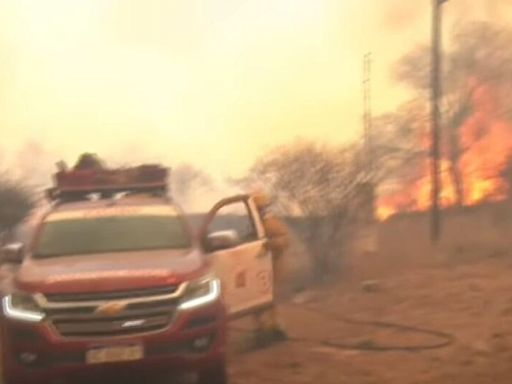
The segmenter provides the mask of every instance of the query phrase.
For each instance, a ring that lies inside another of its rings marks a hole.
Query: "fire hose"
[[[314,313],[328,320],[334,321],[340,324],[344,324],[389,329],[410,333],[420,334],[432,337],[436,340],[430,343],[419,343],[408,345],[391,345],[379,344],[372,341],[368,341],[357,343],[346,343],[340,340],[332,341],[322,340],[292,336],[288,336],[284,341],[305,344],[314,344],[336,349],[358,351],[389,352],[393,351],[412,352],[417,352],[444,348],[452,345],[455,341],[455,336],[446,332],[420,327],[387,321],[369,320],[362,320],[344,316],[340,316],[324,311],[319,311],[312,307],[294,304],[293,306],[305,311]],[[241,333],[249,333],[253,330],[239,328],[231,326],[230,330]]]

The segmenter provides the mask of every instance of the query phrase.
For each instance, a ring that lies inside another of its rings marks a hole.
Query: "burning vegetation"
[[[441,167],[441,203],[443,207],[470,205],[505,199],[509,194],[512,166],[512,123],[510,86],[512,82],[512,55],[509,48],[512,44],[512,31],[485,24],[474,24],[466,27],[455,34],[451,47],[446,53],[446,62],[444,74],[445,91],[443,103],[443,135]],[[398,212],[423,211],[430,207],[430,164],[429,153],[428,78],[428,48],[418,49],[402,58],[397,65],[397,79],[411,87],[415,92],[415,102],[422,106],[418,109],[409,111],[408,119],[414,123],[416,133],[411,139],[410,147],[420,147],[415,160],[402,164],[401,174],[393,179],[390,188],[382,193],[378,203],[378,215],[382,220]],[[391,124],[400,124],[397,118]]]

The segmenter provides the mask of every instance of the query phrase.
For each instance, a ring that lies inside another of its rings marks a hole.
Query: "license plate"
[[[144,352],[143,347],[139,345],[133,346],[125,346],[113,347],[97,348],[89,350],[86,354],[86,360],[87,364],[96,364],[118,362],[124,362],[140,360],[144,357]]]

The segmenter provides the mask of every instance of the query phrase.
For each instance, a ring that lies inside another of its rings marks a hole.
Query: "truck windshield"
[[[44,224],[36,242],[33,254],[33,258],[47,258],[60,256],[131,251],[170,249],[185,249],[190,247],[190,239],[180,218],[176,216],[156,216],[142,215],[140,216],[118,216],[87,219],[73,219],[49,221]]]

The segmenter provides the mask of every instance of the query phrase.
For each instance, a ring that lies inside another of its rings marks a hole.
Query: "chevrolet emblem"
[[[96,314],[98,314],[106,316],[114,316],[122,312],[127,306],[127,304],[123,302],[109,302],[98,307],[95,311]]]

